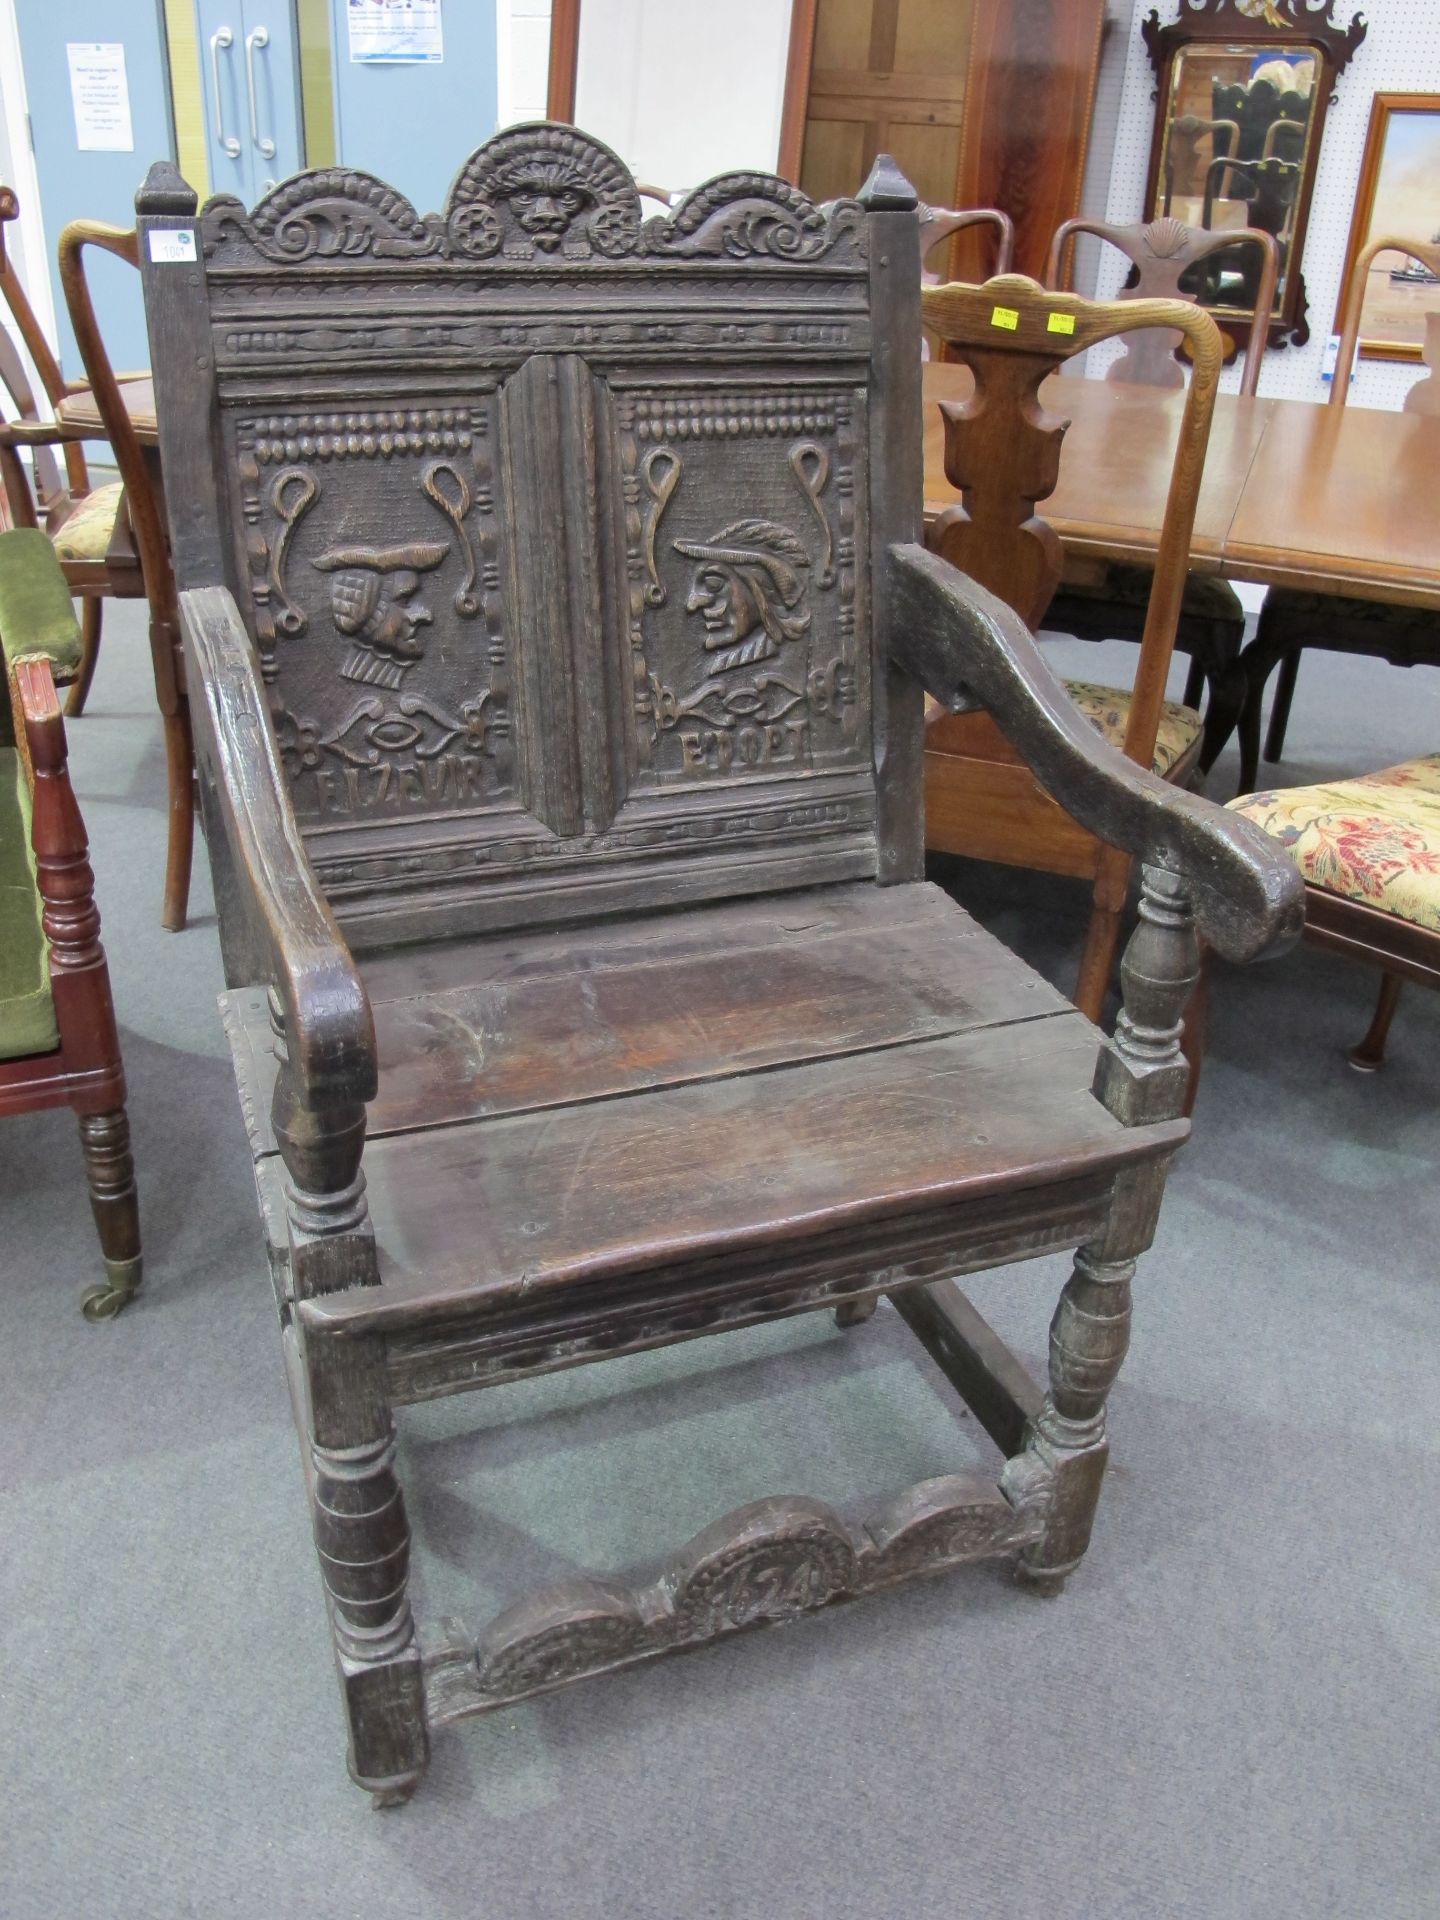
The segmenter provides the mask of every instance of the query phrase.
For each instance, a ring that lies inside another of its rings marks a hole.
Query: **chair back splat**
[[[850,878],[912,879],[920,871],[920,694],[900,674],[887,689],[866,589],[869,549],[920,535],[919,364],[871,347],[916,331],[919,270],[914,193],[880,168],[861,199],[818,209],[796,189],[765,175],[729,174],[646,221],[632,176],[607,148],[574,129],[530,125],[501,132],[461,167],[442,212],[423,216],[371,176],[343,169],[298,176],[248,211],[228,197],[202,211],[172,166],[154,167],[137,201],[179,587],[228,584],[253,635],[298,823],[323,888],[351,943],[364,946]]]

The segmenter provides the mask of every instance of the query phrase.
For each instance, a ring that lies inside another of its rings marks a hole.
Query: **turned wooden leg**
[[[1093,1247],[1080,1250],[1051,1324],[1049,1348],[1050,1390],[1030,1432],[1026,1451],[1031,1465],[1049,1476],[1051,1489],[1044,1537],[1026,1552],[1017,1571],[1023,1583],[1044,1596],[1058,1594],[1088,1545],[1108,1453],[1105,1426],[1105,1402],[1128,1348],[1134,1259],[1104,1260]]]
[[[1008,1461],[1003,1480],[1012,1501],[1043,1503],[1046,1519],[1043,1537],[1024,1554],[1019,1577],[1041,1594],[1057,1594],[1087,1547],[1107,1456],[1105,1404],[1128,1346],[1135,1258],[1152,1242],[1169,1157],[1128,1168],[1116,1181],[1104,1234],[1080,1249],[1050,1328],[1049,1391],[1027,1430],[1025,1448]],[[1098,1059],[1093,1090],[1108,1110],[1129,1127],[1178,1116],[1189,1080],[1180,1044],[1182,1017],[1200,974],[1200,958],[1192,907],[1179,876],[1161,867],[1143,865],[1137,924],[1121,965],[1123,1005],[1114,1036]]]
[[[404,1804],[418,1785],[428,1763],[429,1747],[419,1650],[408,1595],[410,1537],[403,1495],[394,1468],[395,1436],[384,1376],[383,1353],[374,1341],[341,1339],[310,1332],[304,1354],[308,1386],[312,1524],[326,1594],[349,1737],[350,1776],[382,1807]]]
[[[100,643],[104,602],[98,595],[82,598],[80,623],[82,647],[81,664],[76,678],[68,691],[64,711],[67,718],[82,716],[96,667]]]
[[[122,1107],[106,1114],[80,1116],[79,1126],[92,1207],[107,1276],[106,1283],[88,1289],[82,1297],[82,1312],[89,1321],[112,1319],[132,1299],[142,1280],[142,1262],[138,1204],[127,1116]]]
[[[1365,1037],[1346,1054],[1350,1064],[1358,1071],[1371,1072],[1378,1070],[1383,1063],[1388,1034],[1399,1000],[1403,983],[1399,975],[1386,972],[1382,974],[1375,1012]]]
[[[1300,650],[1296,649],[1286,653],[1281,660],[1264,748],[1264,759],[1269,763],[1277,763],[1282,757],[1293,697],[1297,681],[1301,655]]]

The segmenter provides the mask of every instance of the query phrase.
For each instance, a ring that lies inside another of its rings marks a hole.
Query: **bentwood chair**
[[[1413,760],[1365,776],[1244,795],[1229,804],[1272,835],[1295,863],[1305,883],[1305,936],[1315,944],[1348,954],[1381,969],[1379,997],[1369,1031],[1347,1056],[1356,1069],[1372,1071],[1382,1065],[1387,1037],[1405,979],[1440,988],[1440,754]]]
[[[82,818],[69,780],[64,730],[55,685],[79,672],[83,648],[67,582],[46,533],[26,527],[0,533],[0,628],[8,695],[0,704],[0,1117],[68,1105],[77,1115],[95,1225],[107,1278],[82,1294],[82,1312],[91,1320],[111,1318],[132,1298],[141,1281],[142,1260],[137,1199],[125,1106],[125,1082]]]
[[[0,376],[15,417],[0,423],[0,471],[4,484],[6,522],[17,527],[42,526],[54,546],[73,594],[81,601],[82,652],[67,695],[66,712],[72,718],[82,713],[98,655],[104,598],[138,598],[145,592],[138,556],[129,537],[128,511],[122,482],[93,486],[82,448],[83,440],[101,436],[52,417],[64,399],[87,392],[85,383],[65,381],[7,249],[5,228],[20,216],[14,191],[0,185],[0,292],[38,377],[50,417],[43,418],[23,362],[7,330],[0,329]],[[56,448],[63,452],[64,477],[56,460]]]
[[[1132,760],[1179,786],[1195,772],[1201,745],[1200,715],[1164,698],[1220,364],[1220,338],[1213,321],[1196,305],[1176,300],[1093,302],[1071,293],[1048,292],[1022,276],[1007,276],[973,287],[956,284],[922,291],[922,319],[975,374],[975,395],[965,402],[944,402],[946,476],[962,500],[934,519],[928,546],[1003,600],[1034,630],[1046,620],[1064,560],[1059,536],[1034,510],[1056,486],[1065,427],[1063,382],[1056,382],[1041,401],[1040,384],[1071,356],[1135,328],[1178,329],[1191,344],[1195,368],[1186,395],[1133,691],[1067,681],[1069,696],[1096,728]],[[1062,801],[1026,766],[987,713],[936,714],[927,722],[925,742],[926,844],[934,850],[1083,878],[1092,884],[1092,907],[1075,999],[1081,1010],[1098,1020],[1118,945],[1131,862],[1067,814]]]
[[[1257,785],[1264,693],[1271,674],[1280,667],[1265,751],[1267,763],[1280,761],[1302,653],[1312,648],[1368,656],[1402,666],[1440,665],[1440,620],[1433,611],[1385,602],[1337,597],[1313,591],[1273,587],[1267,592],[1254,639],[1242,655],[1247,690],[1240,720],[1241,794],[1247,794]],[[1383,235],[1366,246],[1357,260],[1348,285],[1329,405],[1342,408],[1347,401],[1369,274],[1375,260],[1385,253],[1398,253],[1440,277],[1440,245]],[[1425,350],[1427,374],[1407,392],[1402,410],[1412,414],[1440,415],[1440,382],[1434,369],[1440,364],[1440,314],[1429,314]]]
[[[1057,288],[1067,283],[1067,257],[1076,234],[1090,234],[1115,247],[1132,263],[1134,282],[1119,299],[1195,298],[1205,261],[1224,261],[1237,248],[1256,253],[1256,271],[1248,277],[1252,309],[1239,392],[1250,397],[1256,392],[1275,295],[1279,257],[1273,236],[1254,228],[1216,234],[1166,218],[1127,227],[1079,217],[1062,223],[1052,238],[1045,283]],[[1208,686],[1200,770],[1207,771],[1238,723],[1246,692],[1246,677],[1239,664],[1245,629],[1245,611],[1232,585],[1216,576],[1193,574],[1186,579],[1174,645],[1191,660],[1183,704],[1198,709]],[[1089,575],[1063,579],[1046,619],[1054,630],[1089,641],[1141,641],[1152,584],[1150,568],[1113,562]],[[1106,380],[1178,389],[1185,381],[1175,353],[1180,337],[1150,327],[1125,339],[1125,351],[1106,369]]]
[[[141,446],[125,402],[124,384],[111,367],[85,272],[85,251],[92,246],[138,269],[137,233],[91,221],[75,221],[63,228],[58,245],[60,278],[75,335],[94,401],[123,484],[129,527],[149,614],[149,641],[156,698],[163,726],[167,781],[167,853],[161,922],[171,931],[185,928],[193,853],[194,813],[194,755],[180,659],[174,588],[158,468]]]
[[[196,199],[168,164],[153,168],[138,202],[161,439],[235,1051],[357,1780],[385,1804],[414,1791],[436,1728],[599,1674],[992,1554],[1053,1592],[1081,1557],[1104,1463],[1103,1404],[1125,1346],[1131,1261],[1150,1238],[1166,1165],[1185,1133],[1178,1021],[1197,962],[1189,876],[1205,936],[1244,956],[1290,936],[1300,883],[1262,833],[1125,760],[1076,714],[1015,614],[922,547],[919,257],[915,193],[883,160],[858,199],[821,209],[783,181],[739,170],[692,190],[670,216],[642,223],[636,184],[613,153],[569,125],[507,128],[464,162],[438,215],[352,169],[300,173],[255,206]],[[811,1497],[768,1497],[715,1521],[648,1579],[587,1569],[503,1609],[477,1637],[455,1620],[416,1633],[392,1408],[815,1309],[859,1320],[887,1292],[1005,1454],[1002,1475],[944,1474],[846,1517]],[[1146,904],[1113,1043],[922,878],[921,723],[926,690],[950,706],[984,700],[1066,806],[1145,863]],[[1077,1241],[1086,1249],[1052,1328],[1049,1396],[995,1343],[953,1277]],[[198,267],[172,268],[152,241],[189,232]]]

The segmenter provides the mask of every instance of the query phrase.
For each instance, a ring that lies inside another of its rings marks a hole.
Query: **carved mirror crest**
[[[1140,29],[1157,78],[1156,113],[1146,193],[1146,219],[1171,218],[1213,231],[1253,226],[1274,234],[1279,252],[1279,271],[1269,342],[1302,344],[1310,337],[1301,257],[1326,113],[1337,81],[1365,36],[1366,22],[1358,13],[1345,26],[1335,16],[1336,0],[1180,0],[1179,18],[1165,26],[1153,10]],[[1261,262],[1254,247],[1219,251],[1192,269],[1193,284],[1181,284],[1237,333],[1253,314]]]

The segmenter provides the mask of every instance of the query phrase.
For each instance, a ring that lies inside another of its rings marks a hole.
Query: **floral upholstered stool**
[[[1229,805],[1267,830],[1290,853],[1306,882],[1306,937],[1379,964],[1383,971],[1379,1002],[1368,1034],[1348,1056],[1355,1067],[1372,1071],[1382,1063],[1386,1037],[1404,978],[1440,987],[1440,755],[1431,755],[1355,778],[1297,788],[1264,791],[1240,797]]]

